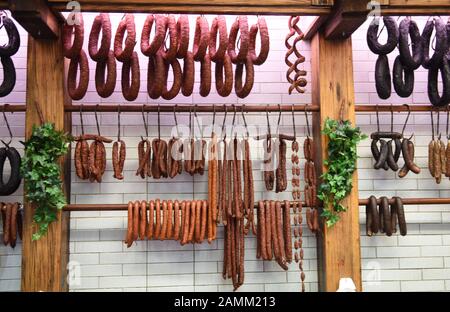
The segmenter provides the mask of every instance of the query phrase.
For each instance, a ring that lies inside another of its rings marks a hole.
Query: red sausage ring
[[[204,58],[207,51],[208,46],[209,42],[209,26],[207,21],[205,17],[199,16],[196,21],[196,25],[193,46],[193,53],[194,61],[202,61]]]
[[[180,15],[177,22],[176,27],[178,29],[176,29],[178,37],[177,44],[177,53],[176,57],[179,59],[184,59],[188,51],[189,45],[189,35],[190,31],[189,24],[189,20],[187,15]]]
[[[121,82],[122,88],[122,93],[125,99],[129,101],[134,101],[137,97],[139,93],[140,83],[140,75],[139,60],[137,52],[133,52],[132,56],[130,60],[124,62],[122,68],[122,78]],[[131,73],[131,83],[130,80],[130,71]]]
[[[91,59],[97,62],[102,61],[107,59],[110,50],[111,40],[111,24],[110,19],[108,13],[101,13],[95,17],[91,30],[90,34],[89,39],[88,51]],[[101,40],[100,47],[97,46],[99,37],[100,31],[102,32],[102,36]]]
[[[77,18],[78,24],[72,25],[65,24],[63,28],[63,44],[64,56],[70,59],[77,58],[82,48],[84,39],[84,24],[82,14],[77,14]],[[74,33],[74,38],[72,43],[72,33]]]
[[[247,16],[238,16],[235,21],[231,27],[229,35],[228,48],[228,53],[230,56],[232,63],[236,64],[241,62],[245,62],[248,53],[249,43],[249,34]],[[236,47],[237,35],[240,31],[240,42],[239,51],[240,52],[236,53]]]
[[[164,78],[165,66],[164,61],[161,55],[158,52],[156,55],[149,57],[147,77],[147,90],[148,94],[152,99],[156,99],[161,96],[164,82]]]
[[[182,77],[181,67],[178,60],[175,57],[171,62],[170,64],[165,64],[164,82],[162,92],[162,98],[166,100],[170,100],[177,96],[179,92],[181,87]],[[167,89],[167,84],[169,67],[172,67],[173,77],[173,82],[172,86],[170,90]]]
[[[212,23],[210,31],[209,44],[209,52],[211,61],[216,62],[223,61],[225,55],[227,50],[228,42],[228,37],[227,30],[226,21],[224,16],[218,15],[220,16],[215,17]],[[217,34],[219,34],[219,47],[216,49]]]
[[[78,57],[72,58],[70,62],[69,67],[67,81],[67,87],[69,95],[73,100],[79,100],[85,96],[88,87],[89,77],[89,68],[88,59],[86,53],[82,50],[81,50]],[[80,77],[78,85],[76,87],[77,70],[79,65],[80,69]]]
[[[211,88],[211,60],[208,53],[207,53],[201,63],[201,71],[200,88],[200,92],[199,92],[202,97],[205,97],[209,95]]]
[[[231,61],[229,55],[225,54],[223,62],[216,62],[215,69],[215,79],[217,92],[220,96],[224,97],[229,96],[233,88],[233,70]],[[225,80],[223,77],[223,73],[225,70]]]
[[[249,50],[248,52],[254,65],[260,65],[264,63],[267,59],[270,48],[270,43],[268,29],[266,22],[264,17],[259,17],[257,24],[251,26],[250,30],[249,41]],[[261,41],[261,47],[259,55],[256,55],[255,47],[256,45],[256,37],[259,29]]]
[[[236,66],[235,75],[235,91],[236,95],[240,98],[244,98],[249,95],[252,89],[254,81],[254,67],[252,62],[250,56],[247,56],[245,64],[246,78],[244,85],[242,80],[244,64],[240,63]]]
[[[141,52],[146,56],[151,56],[156,54],[161,47],[163,43],[165,38],[166,28],[166,20],[165,16],[159,15],[148,15],[144,23],[144,24],[141,36]],[[154,22],[155,24],[155,34],[150,44],[150,34]]]
[[[181,90],[183,95],[186,96],[190,96],[193,92],[195,77],[195,68],[193,56],[192,52],[188,51],[185,58],[184,59],[183,71],[182,76],[182,86]]]
[[[173,15],[169,15],[166,20],[166,30],[169,34],[169,40],[170,44],[168,49],[166,49],[165,44],[166,43],[163,43],[158,53],[162,53],[161,54],[164,60],[168,63],[170,63],[174,58],[175,60],[177,52],[178,44],[177,40],[178,42],[177,28],[176,21]]]
[[[116,83],[116,63],[114,55],[114,52],[110,50],[107,59],[97,62],[95,76],[95,83],[97,92],[102,98],[106,98],[112,95],[114,91]],[[107,72],[106,83],[104,77],[106,68],[107,68]]]
[[[135,29],[134,16],[131,14],[126,14],[125,18],[120,22],[118,27],[116,33],[114,41],[114,51],[116,59],[121,62],[124,62],[131,59],[136,41],[136,33]],[[125,40],[125,48],[122,47],[123,38],[125,34],[125,30],[127,32],[127,36]]]

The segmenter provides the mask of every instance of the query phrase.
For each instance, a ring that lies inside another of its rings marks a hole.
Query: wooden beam
[[[322,127],[327,117],[339,120],[340,116],[351,121],[355,126],[354,83],[353,79],[352,48],[351,38],[340,40],[326,40],[325,35],[322,31],[315,35],[311,43],[312,49],[312,55],[311,59],[312,67],[312,101],[320,106],[320,113],[314,113],[313,124],[318,172],[318,177],[327,168],[322,164],[327,155],[327,138],[321,134]],[[333,228],[326,228],[321,221],[322,232],[318,237],[319,290],[324,291],[337,291],[340,278],[348,277],[352,278],[358,290],[361,291],[361,271],[359,227],[358,196],[357,171],[353,176],[353,187],[352,191],[342,204],[348,208],[346,213],[341,213],[341,219]]]
[[[260,1],[256,0],[212,0],[208,1],[200,0],[169,0],[165,1],[161,0],[114,0],[108,1],[82,0],[78,0],[81,6],[81,11],[108,12],[151,12],[209,14],[256,14],[279,15],[327,15],[330,11],[330,4],[331,0],[321,0],[322,4],[318,3],[312,4],[318,0],[264,0]],[[66,11],[67,0],[49,0],[48,3],[54,9],[60,11]]]
[[[23,1],[21,0],[9,0],[9,8],[15,20],[32,36],[37,39],[55,39],[58,37],[59,23],[58,18],[50,9],[44,0]]]
[[[319,30],[321,26],[325,23],[328,17],[326,16],[317,16],[311,23],[305,32],[304,40],[308,40],[307,41],[311,40],[314,36]]]
[[[331,14],[324,25],[324,31],[326,39],[342,39],[350,37],[359,26],[363,24],[367,17],[369,11],[367,8],[367,0],[356,0],[350,1],[340,0],[336,0],[335,5],[332,10]]]
[[[64,113],[64,104],[71,104],[66,94],[64,84],[64,61],[61,36],[56,40],[37,40],[29,35],[28,44],[27,70],[26,123],[25,135],[28,139],[32,132],[33,125],[39,124],[40,120],[35,102],[40,106],[44,120],[55,124],[56,129],[61,129],[69,130],[71,126],[70,113]],[[34,207],[24,200],[24,213],[22,263],[22,274],[21,287],[22,291],[67,291],[67,267],[69,252],[69,216],[67,212],[58,212],[58,220],[50,225],[47,235],[36,241],[32,241],[32,235],[36,229],[32,220]],[[70,160],[70,155],[65,160],[61,159],[61,165],[63,169],[62,178],[69,176],[70,171],[64,170]],[[69,184],[65,183],[66,198],[70,199]]]

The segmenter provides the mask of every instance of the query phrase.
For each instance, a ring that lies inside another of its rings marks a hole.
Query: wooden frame
[[[202,0],[79,0],[81,11],[194,13],[296,15],[310,15],[319,16],[308,32],[308,37],[313,39],[312,75],[313,79],[313,101],[320,106],[320,113],[315,114],[313,127],[316,137],[316,155],[325,156],[326,150],[326,140],[320,133],[324,118],[340,116],[354,121],[355,112],[352,67],[352,46],[350,36],[366,18],[368,12],[362,5],[364,1],[351,1],[331,0],[211,0],[206,3]],[[32,102],[39,101],[47,121],[56,123],[59,129],[71,127],[70,113],[64,113],[64,104],[69,104],[63,82],[64,63],[61,50],[60,27],[55,21],[61,22],[59,13],[66,10],[67,0],[47,0],[48,8],[42,0],[31,3],[27,1],[0,0],[0,9],[10,9],[35,39],[30,38],[28,50],[27,87],[26,135],[30,135],[32,125],[38,121]],[[52,225],[47,237],[38,242],[31,242],[32,223],[31,219],[32,207],[27,204],[25,209],[24,238],[22,261],[22,291],[67,291],[66,268],[68,256],[68,235],[69,229],[67,212],[62,212],[59,221]],[[320,271],[319,286],[321,290],[336,291],[340,277],[351,277],[361,291],[360,250],[359,237],[357,184],[355,171],[354,189],[347,199],[348,211],[335,229],[323,229],[324,236],[318,240],[319,265]],[[450,10],[450,2],[446,0],[381,0],[381,15],[414,15],[447,14]],[[33,27],[27,27],[30,18],[34,18]],[[343,113],[339,113],[335,107],[343,107]],[[338,63],[335,59],[336,54],[341,55]],[[68,196],[70,184],[66,184]],[[327,38],[338,39],[328,42]],[[40,40],[45,38],[53,40]]]

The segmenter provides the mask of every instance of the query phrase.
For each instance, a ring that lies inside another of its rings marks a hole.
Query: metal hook
[[[391,132],[393,132],[394,115],[393,112],[393,106],[392,102],[390,106],[391,116]]]
[[[307,110],[307,106],[306,104],[304,110],[306,122],[307,132],[307,136],[308,138],[312,135],[311,134],[308,118]]]
[[[3,107],[3,116],[9,133],[10,137],[9,141],[6,143],[5,141],[1,140],[2,143],[8,148],[9,148],[9,146],[12,141],[13,137],[8,120],[7,120],[5,112],[6,108],[9,104],[4,104]]]
[[[279,105],[278,103],[279,113],[277,124],[277,130],[276,132],[278,137],[280,124],[282,114],[281,107],[280,103]]]
[[[376,116],[377,128],[377,132],[380,132],[380,128],[379,117],[379,107],[377,103],[376,106]]]
[[[449,110],[450,105],[448,105],[446,106],[447,116],[446,128],[446,132],[447,140],[449,140],[450,139],[449,136],[449,122],[450,108]]]
[[[148,139],[148,127],[146,117],[144,114],[144,112],[146,104],[143,104],[142,109],[142,117],[145,131],[146,135],[146,139]],[[141,135],[141,140],[144,141],[143,137]]]
[[[269,106],[267,103],[266,108],[266,115],[267,125],[268,137],[272,136],[271,135],[271,131],[270,126],[269,117],[268,106]]]
[[[97,104],[94,112],[95,116],[96,125],[98,134],[99,136],[101,135],[100,132],[100,128],[98,120],[97,112],[99,105],[100,104]]]
[[[157,110],[158,114],[158,140],[160,140],[160,106],[158,103],[158,112]]]
[[[192,107],[189,107],[189,137],[192,138],[193,138],[192,123]]]
[[[121,137],[121,124],[120,113],[121,115],[120,103],[118,106],[118,130],[117,141],[120,141]]]
[[[235,124],[236,112],[236,108],[235,104],[232,104],[232,106],[234,110],[234,112],[232,122],[232,127],[231,136],[233,136],[234,128]],[[235,138],[237,137],[237,133],[235,133]]]
[[[173,108],[174,117],[176,129],[177,131],[177,135],[179,139],[180,136],[179,129],[177,120],[176,111],[178,105],[176,103]]]
[[[198,128],[200,132],[201,138],[203,138],[203,131],[199,122],[197,112],[197,104],[195,104],[194,107],[194,115],[197,125]]]
[[[81,131],[82,135],[84,135],[84,127],[82,115],[82,109],[83,105],[81,102],[80,106],[79,115],[80,115]]]
[[[431,118],[431,124],[432,134],[432,138],[433,142],[435,140],[434,127],[433,111],[431,108],[430,112]]]
[[[292,123],[293,127],[294,141],[296,141],[296,129],[295,122],[294,109],[294,105],[293,103],[291,107],[292,115]]]
[[[250,138],[249,137],[249,133],[247,124],[246,119],[244,113],[245,104],[244,104],[242,105],[241,106],[241,112],[242,116],[246,131],[246,139]]]
[[[440,110],[438,107],[437,112],[437,123],[436,134],[437,132],[439,136],[439,140],[441,136],[440,129]]]
[[[224,103],[224,111],[225,111],[222,127],[221,131],[221,135],[223,135],[223,141],[225,141],[226,137],[226,131],[224,132],[226,118],[227,116],[227,111],[228,111],[226,106]]]
[[[214,131],[215,122],[216,112],[216,107],[214,103],[213,106],[213,120],[212,124],[213,130]]]
[[[407,104],[402,104],[407,107],[408,111],[408,115],[407,116],[404,124],[402,130],[402,136],[403,136],[405,129],[407,125],[407,123],[409,119],[411,112],[410,106]]]

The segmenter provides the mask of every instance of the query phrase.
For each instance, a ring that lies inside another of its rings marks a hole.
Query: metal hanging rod
[[[117,112],[119,104],[97,105],[93,105],[87,104],[82,106],[82,112]],[[266,108],[270,112],[279,112],[279,105],[262,105],[245,105],[244,111],[249,112],[266,112]],[[0,110],[7,112],[26,112],[26,105],[22,104],[0,104]],[[407,112],[408,108],[404,105],[378,105],[378,112],[390,112],[391,108],[395,112]],[[409,105],[411,112],[427,112],[438,109],[430,105]],[[368,105],[356,104],[355,111],[360,113],[369,112],[375,112],[377,109],[377,105]],[[143,104],[137,105],[131,105],[125,104],[120,106],[121,112],[141,112]],[[303,112],[306,106],[308,112],[318,112],[320,109],[318,105],[302,105],[294,105],[294,110],[298,112]],[[196,109],[198,113],[214,112],[214,105],[198,105]],[[233,112],[234,108],[231,104],[215,106],[216,112]],[[177,112],[188,112],[193,109],[194,105],[177,105]],[[159,106],[161,112],[173,112],[174,104],[165,104]],[[81,105],[69,105],[65,106],[65,112],[79,112]],[[147,112],[158,112],[158,105],[148,104],[143,108]],[[282,112],[292,112],[292,105],[281,105]],[[236,108],[239,112],[241,109],[241,105],[237,105]],[[441,111],[447,108],[442,106]]]
[[[229,104],[223,105],[224,104],[212,105],[176,105],[176,112],[187,112],[191,111],[195,108],[197,113],[215,112],[233,112],[235,108],[239,113],[243,107],[245,112],[266,112],[266,110],[270,112],[279,112],[280,110],[284,112],[292,112],[292,105],[280,105],[282,106],[274,105],[233,105]],[[174,110],[174,104],[168,104],[159,105],[152,104],[148,104],[143,107],[143,104],[139,105],[129,105],[125,104],[120,106],[120,112],[141,112],[143,108],[147,112],[168,112],[172,113]],[[116,104],[110,105],[81,105],[75,105],[65,106],[65,112],[79,112],[81,107],[83,112],[117,112],[120,105]],[[306,107],[307,111],[311,112],[312,111],[316,112],[319,111],[319,106],[315,105],[294,105],[294,111],[300,112],[298,111],[304,112]]]
[[[69,204],[64,207],[64,211],[112,211],[127,210],[128,206],[127,204]],[[450,204],[450,198],[402,198],[403,205],[435,205]],[[359,206],[364,206],[368,204],[368,199],[359,199]],[[302,206],[307,207],[305,201],[302,201]],[[389,205],[394,203],[392,199],[389,199]],[[258,208],[258,204],[257,202],[253,208]],[[281,201],[282,204],[285,201]],[[292,200],[290,203],[294,203]],[[377,202],[379,203],[379,198]]]

